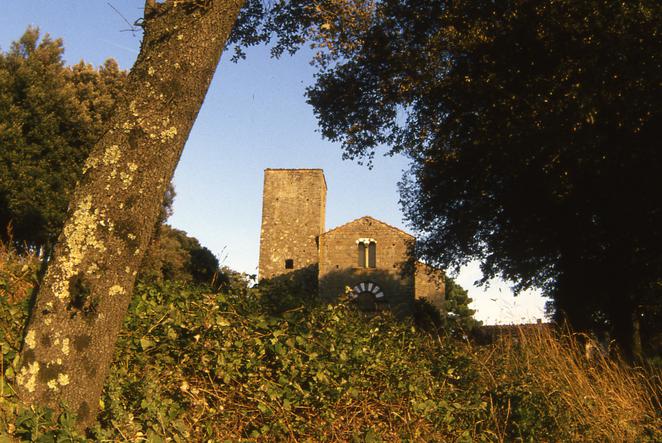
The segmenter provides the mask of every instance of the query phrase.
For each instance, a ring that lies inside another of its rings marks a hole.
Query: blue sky
[[[175,174],[176,198],[170,224],[196,237],[222,260],[223,264],[247,273],[256,273],[259,242],[263,172],[264,168],[324,168],[328,187],[326,229],[368,214],[411,233],[400,211],[397,184],[409,163],[402,157],[377,157],[371,170],[354,162],[342,160],[340,146],[322,139],[311,107],[305,103],[304,88],[312,83],[315,70],[308,63],[309,51],[279,60],[270,59],[266,49],[261,47],[248,50],[248,60],[231,64],[229,54],[223,57]],[[130,69],[138,53],[141,34],[131,32],[124,18],[131,24],[142,15],[143,0],[86,0],[4,0],[0,5],[0,49],[4,51],[31,25],[38,26],[42,32],[64,39],[66,63],[75,63],[82,59],[96,66],[108,58],[115,58],[123,69]],[[524,293],[515,298],[504,282],[494,281],[487,290],[472,285],[481,276],[476,263],[464,268],[456,280],[470,292],[478,318],[488,323],[515,323],[543,318],[544,299],[534,293]]]

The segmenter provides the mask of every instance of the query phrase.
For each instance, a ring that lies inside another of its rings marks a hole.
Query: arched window
[[[374,242],[370,242],[368,246],[368,267],[372,268],[376,268],[376,243]]]
[[[376,268],[376,240],[369,238],[361,238],[356,241],[358,248],[358,267],[369,268]]]
[[[366,265],[366,248],[364,243],[360,242],[358,244],[358,267],[365,267]]]

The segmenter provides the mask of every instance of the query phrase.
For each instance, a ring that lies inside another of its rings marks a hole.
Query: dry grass
[[[507,379],[522,381],[527,380],[526,386],[529,394],[536,393],[537,401],[548,404],[542,406],[550,411],[559,410],[558,427],[569,431],[575,441],[661,441],[662,436],[661,396],[660,371],[631,366],[601,350],[596,342],[582,334],[574,334],[567,330],[557,331],[550,327],[518,328],[517,334],[502,337],[487,350],[477,353],[485,375],[493,387]],[[504,410],[494,411],[492,418],[501,440],[508,440],[508,421],[512,419],[510,401]]]

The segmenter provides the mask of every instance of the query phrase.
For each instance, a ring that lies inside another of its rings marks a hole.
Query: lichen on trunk
[[[164,3],[147,1],[145,8],[144,35],[139,56],[129,76],[124,95],[120,100],[106,132],[93,149],[70,204],[69,217],[60,236],[34,304],[26,330],[17,379],[18,393],[29,404],[58,407],[61,402],[76,413],[81,426],[86,426],[94,420],[98,402],[124,316],[129,303],[138,268],[152,235],[164,195],[205,95],[243,0],[171,0]]]

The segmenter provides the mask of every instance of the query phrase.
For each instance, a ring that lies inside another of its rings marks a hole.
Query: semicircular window
[[[349,297],[357,302],[360,309],[366,311],[374,311],[377,307],[377,303],[385,301],[385,295],[381,288],[374,282],[367,281],[358,284],[352,288],[351,296]]]

